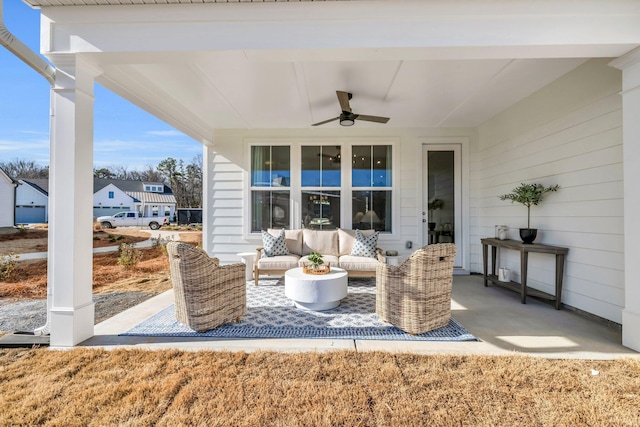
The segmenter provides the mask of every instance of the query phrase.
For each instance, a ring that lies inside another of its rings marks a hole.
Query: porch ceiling
[[[309,128],[311,124],[339,116],[340,110],[335,90],[353,92],[351,107],[355,113],[391,117],[388,125],[359,121],[353,127],[475,127],[593,57],[617,57],[640,45],[640,8],[621,0],[606,6],[592,2],[578,13],[573,2],[545,3],[548,11],[532,7],[529,2],[479,2],[415,2],[359,1],[229,4],[183,4],[159,5],[157,0],[26,0],[30,5],[43,7],[43,32],[48,32],[43,49],[56,65],[64,65],[69,52],[79,53],[97,74],[96,81],[198,140],[211,140],[216,129]],[[114,3],[122,6],[46,7]],[[340,128],[337,121],[320,126],[324,129]],[[169,3],[192,3],[188,0],[173,0]]]

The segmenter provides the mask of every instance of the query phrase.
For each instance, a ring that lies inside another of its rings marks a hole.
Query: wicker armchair
[[[383,320],[410,334],[420,334],[447,325],[450,319],[451,295],[453,276],[453,264],[456,252],[456,247],[453,243],[429,245],[417,250],[408,259],[398,266],[391,266],[383,263],[377,267],[376,282],[376,313]]]
[[[236,264],[220,266],[218,258],[211,258],[203,251],[185,243],[169,242],[167,246],[175,300],[176,320],[199,332],[203,332],[232,321],[239,321],[241,316],[246,315],[246,290],[245,265],[240,263]]]

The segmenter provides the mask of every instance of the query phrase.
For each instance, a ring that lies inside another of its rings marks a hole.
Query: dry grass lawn
[[[460,425],[485,426],[640,426],[640,360],[610,361],[552,360],[515,356],[506,357],[401,355],[350,352],[287,354],[265,352],[245,353],[120,350],[110,352],[90,349],[77,349],[65,352],[39,350],[0,350],[0,425],[103,426],[157,425],[162,426],[193,425],[220,426],[445,426]]]

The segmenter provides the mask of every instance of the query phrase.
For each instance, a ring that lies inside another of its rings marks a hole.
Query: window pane
[[[255,187],[290,186],[290,151],[288,146],[254,146],[251,150],[251,185]]]
[[[303,227],[313,229],[335,229],[340,227],[340,191],[302,191],[302,209]]]
[[[301,174],[302,172],[301,181],[303,187],[316,187],[320,186],[320,170],[321,146],[301,146]]]
[[[353,156],[352,161],[352,185],[355,187],[371,187],[371,167],[372,163],[371,154],[371,146],[353,146],[352,149]]]
[[[392,183],[391,164],[392,164],[391,147],[390,145],[378,145],[373,147],[373,186],[378,187],[391,187]]]
[[[341,183],[341,146],[322,146],[321,149],[321,186],[326,187],[340,187]]]
[[[388,232],[392,232],[391,221],[391,209],[392,211],[391,191],[354,191],[352,194],[352,229],[374,229],[379,231]]]
[[[290,151],[289,146],[272,146],[272,158],[271,156],[272,167],[271,179],[270,181],[272,186],[284,186],[288,187],[290,184]]]
[[[340,165],[341,159],[341,150],[340,146],[301,146],[301,181],[303,187],[339,187],[341,184],[341,169]]]
[[[290,225],[290,202],[289,191],[252,191],[252,232],[257,232],[271,228],[284,228],[288,229]]]
[[[251,169],[252,167],[251,182],[251,186],[270,186],[270,164],[271,160],[270,158],[270,146],[253,146],[251,153]]]

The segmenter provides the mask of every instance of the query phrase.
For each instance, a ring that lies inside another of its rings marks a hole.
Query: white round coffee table
[[[298,267],[285,272],[285,296],[293,300],[297,307],[303,309],[317,311],[322,311],[331,309],[336,307],[340,304],[340,300],[346,297],[348,287],[347,272],[343,269],[332,267],[329,273],[321,275],[304,274],[302,268]]]

